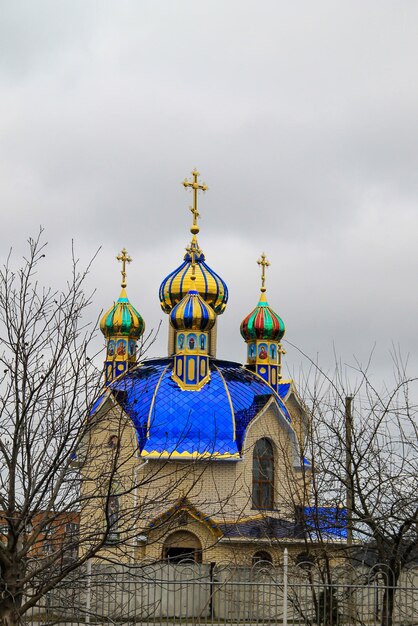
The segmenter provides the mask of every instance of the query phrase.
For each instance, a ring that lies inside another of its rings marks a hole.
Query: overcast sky
[[[377,381],[391,376],[390,354],[393,344],[410,357],[411,374],[417,374],[418,262],[418,2],[408,1],[299,1],[65,0],[0,0],[0,190],[2,259],[12,244],[18,256],[27,237],[44,225],[49,246],[42,280],[56,284],[67,276],[72,238],[84,262],[101,246],[89,280],[97,289],[92,317],[118,297],[120,276],[115,256],[124,245],[134,259],[128,274],[128,295],[151,329],[163,318],[163,328],[150,353],[166,355],[167,319],[158,306],[158,288],[162,279],[180,263],[189,238],[191,197],[180,184],[196,165],[210,189],[201,200],[200,244],[210,265],[226,280],[230,291],[229,306],[219,322],[218,357],[244,361],[246,350],[238,329],[242,318],[257,304],[259,289],[258,255],[264,250],[271,262],[267,277],[268,301],[286,322],[286,339],[329,369],[335,352],[343,363],[365,362],[376,344],[373,369]],[[304,358],[288,344],[286,362],[290,372],[297,372]]]

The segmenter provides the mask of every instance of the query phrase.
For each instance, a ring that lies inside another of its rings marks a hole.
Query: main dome
[[[191,254],[186,252],[183,263],[173,271],[162,281],[159,291],[159,296],[161,307],[165,313],[170,313],[174,306],[179,303],[190,290],[194,290],[198,291],[201,297],[212,307],[216,314],[222,314],[226,307],[228,299],[228,289],[225,283],[219,275],[206,264],[203,252],[199,251],[195,256],[195,264],[193,269]],[[195,280],[192,279],[194,269],[195,273]]]
[[[239,460],[246,429],[251,420],[259,413],[272,397],[284,418],[290,422],[289,413],[279,395],[257,375],[236,363],[210,359],[211,376],[209,382],[198,392],[185,392],[172,380],[173,358],[147,360],[111,385],[111,390],[136,427],[139,445],[143,458],[182,458],[209,457],[213,459]],[[288,386],[283,386],[283,394],[288,393]]]

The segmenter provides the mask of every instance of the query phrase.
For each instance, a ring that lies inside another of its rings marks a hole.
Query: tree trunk
[[[21,572],[18,564],[15,563],[4,568],[0,580],[0,590],[1,594],[0,607],[0,626],[16,626],[20,621],[20,608],[22,603],[23,591],[21,587],[21,582],[24,572]]]
[[[18,626],[20,619],[19,610],[15,606],[13,602],[13,597],[1,599],[0,606],[0,626]]]
[[[393,626],[393,617],[395,601],[395,596],[398,580],[398,575],[391,571],[385,578],[386,585],[385,590],[383,596],[382,609],[381,626]]]

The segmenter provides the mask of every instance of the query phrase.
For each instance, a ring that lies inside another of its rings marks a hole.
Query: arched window
[[[262,437],[255,445],[253,455],[253,483],[252,498],[253,508],[268,510],[273,509],[274,501],[274,455],[272,445],[268,439]]]
[[[190,532],[186,531],[176,531],[167,537],[164,544],[163,551],[163,558],[168,560],[172,563],[193,562],[201,563],[202,554],[202,546],[197,536]]]
[[[271,556],[269,552],[265,551],[258,551],[253,555],[252,560],[252,565],[255,566],[261,567],[269,565],[272,565],[273,561]]]

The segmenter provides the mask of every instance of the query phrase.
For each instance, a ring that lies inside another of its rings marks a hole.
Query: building
[[[284,322],[268,303],[266,295],[266,268],[270,265],[264,253],[260,257],[261,287],[258,303],[243,319],[239,330],[246,344],[247,358],[244,364],[216,359],[217,323],[228,303],[228,290],[224,281],[208,264],[198,242],[198,192],[206,190],[194,169],[191,180],[182,183],[193,192],[191,239],[182,263],[162,281],[159,292],[160,304],[169,321],[168,355],[162,358],[137,360],[137,345],[144,333],[145,325],[141,315],[129,301],[126,290],[126,266],[131,260],[124,249],[118,257],[122,264],[122,290],[119,298],[102,318],[101,329],[106,339],[105,390],[92,409],[90,435],[82,454],[83,488],[87,504],[81,518],[81,533],[93,527],[103,528],[105,535],[103,554],[119,561],[185,560],[249,564],[259,561],[279,562],[285,544],[296,555],[305,553],[308,538],[301,514],[309,505],[311,467],[304,454],[304,443],[308,434],[309,416],[298,396],[293,382],[282,378]],[[339,541],[330,526],[328,536],[330,541]]]
[[[59,555],[60,565],[65,565],[76,560],[78,556],[79,544],[79,520],[80,516],[78,511],[38,511],[28,516],[30,522],[25,526],[24,539],[19,538],[28,550],[28,557],[39,562],[43,560],[46,562]],[[10,526],[4,513],[0,513],[0,542],[7,542]]]

